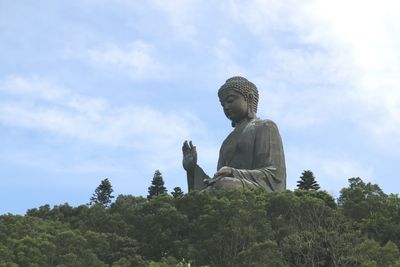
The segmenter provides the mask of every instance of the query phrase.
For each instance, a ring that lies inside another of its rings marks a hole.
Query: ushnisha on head
[[[219,88],[218,95],[221,100],[224,96],[228,94],[228,92],[232,90],[242,95],[247,103],[247,115],[249,119],[256,118],[257,109],[258,105],[258,101],[259,97],[257,87],[253,83],[249,81],[245,78],[239,76],[235,76],[226,80],[226,82]],[[232,122],[232,126],[236,126],[234,122]]]

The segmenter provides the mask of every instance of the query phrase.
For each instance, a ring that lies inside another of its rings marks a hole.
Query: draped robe
[[[235,181],[235,187],[252,188],[262,188],[269,192],[277,192],[286,190],[286,171],[284,154],[282,142],[277,126],[273,121],[269,120],[251,119],[236,126],[234,130],[230,133],[221,146],[218,163],[217,170],[225,166],[232,167],[233,171],[232,177],[228,177],[225,182]],[[210,179],[197,164],[192,175],[188,174],[189,191],[194,190],[199,190],[207,188],[202,180],[206,179]]]

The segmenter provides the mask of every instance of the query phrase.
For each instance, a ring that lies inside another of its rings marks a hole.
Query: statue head
[[[247,118],[252,119],[256,117],[257,108],[258,104],[258,91],[256,86],[245,78],[239,76],[235,76],[228,79],[221,87],[218,92],[219,99],[223,104],[223,100],[231,93],[235,93],[240,95],[246,103],[241,103],[247,105],[246,109],[246,113]],[[235,126],[236,121],[232,120],[232,126]],[[228,114],[224,113],[228,116],[229,118]],[[225,112],[225,106],[224,109]]]

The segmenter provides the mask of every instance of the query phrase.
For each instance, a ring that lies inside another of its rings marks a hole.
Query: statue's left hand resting
[[[183,161],[182,161],[184,169],[188,172],[191,173],[193,173],[197,163],[197,153],[196,148],[192,143],[192,141],[185,141],[183,144],[182,148],[183,156]]]
[[[208,186],[212,185],[219,181],[221,179],[225,177],[232,177],[233,175],[233,168],[231,167],[225,166],[221,168],[220,168],[214,175],[212,179],[210,179],[204,180],[204,183]]]

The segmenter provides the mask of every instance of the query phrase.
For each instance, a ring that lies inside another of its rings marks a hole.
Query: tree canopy
[[[90,199],[90,205],[100,204],[104,207],[108,207],[111,203],[114,196],[111,195],[113,191],[112,186],[107,177],[106,179],[102,180],[100,184],[95,190],[95,191]]]
[[[7,214],[0,216],[0,266],[187,266],[187,262],[194,266],[400,266],[400,200],[398,195],[386,194],[376,185],[364,182],[359,178],[350,178],[348,187],[342,189],[337,204],[326,191],[304,190],[288,191],[280,193],[267,193],[262,190],[244,190],[193,192],[176,197],[165,193],[148,199],[130,195],[119,195],[109,207],[98,205],[72,207],[66,203],[52,207],[46,205],[28,210],[25,216]]]
[[[297,181],[297,185],[298,189],[305,190],[318,190],[320,187],[315,178],[313,172],[309,170],[305,170],[300,177],[300,179],[301,180]]]
[[[178,198],[183,197],[184,193],[180,187],[175,187],[171,193],[174,198]]]
[[[150,198],[161,195],[167,193],[167,190],[164,184],[163,178],[161,172],[158,170],[156,170],[153,177],[151,184],[151,185],[148,189],[148,193],[149,193],[147,197]]]

